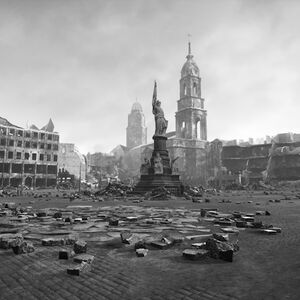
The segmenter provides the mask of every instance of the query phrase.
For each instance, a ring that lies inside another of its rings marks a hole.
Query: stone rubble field
[[[0,198],[0,259],[2,267],[0,271],[0,299],[42,299],[65,299],[200,299],[296,299],[300,289],[296,283],[299,274],[297,264],[300,257],[299,221],[300,203],[298,191],[284,192],[279,191],[263,192],[232,191],[233,192],[207,193],[197,197],[177,197],[166,195],[167,201],[151,201],[141,197],[131,196],[121,198],[106,196],[100,202],[88,197],[70,200],[66,198],[55,197],[14,197]]]

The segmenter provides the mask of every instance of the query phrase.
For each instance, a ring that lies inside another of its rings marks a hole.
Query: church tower
[[[132,107],[131,112],[128,116],[128,125],[126,131],[126,138],[127,142],[126,145],[128,149],[130,149],[140,145],[148,143],[147,142],[147,129],[145,125],[145,118],[140,103],[136,102],[135,102]]]
[[[201,80],[198,66],[193,59],[193,55],[191,53],[191,44],[189,41],[188,46],[188,54],[186,57],[187,60],[184,64],[181,70],[180,89],[180,98],[177,102],[176,123],[176,137],[186,139],[200,140],[207,141],[207,120],[206,122],[207,112],[204,108],[204,100],[201,96]]]

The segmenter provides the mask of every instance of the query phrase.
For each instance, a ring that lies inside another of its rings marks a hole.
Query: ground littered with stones
[[[25,298],[40,299],[41,294],[61,299],[89,297],[97,299],[106,299],[110,298],[127,299],[137,298],[164,299],[166,288],[170,299],[179,299],[187,296],[191,299],[268,299],[283,299],[288,296],[291,300],[298,290],[296,261],[300,260],[299,253],[299,218],[300,208],[299,191],[273,191],[267,194],[262,191],[207,192],[194,189],[190,191],[193,198],[168,196],[169,201],[157,201],[151,196],[148,200],[142,197],[124,195],[115,198],[110,195],[100,195],[102,200],[83,196],[79,198],[56,197],[56,193],[46,197],[26,197],[0,198],[0,258],[1,262],[0,281],[1,290],[12,299]],[[74,284],[75,277],[70,275],[77,275],[79,280]],[[23,278],[20,283],[13,278]],[[234,281],[235,288],[231,289]],[[39,290],[43,286],[43,293]]]

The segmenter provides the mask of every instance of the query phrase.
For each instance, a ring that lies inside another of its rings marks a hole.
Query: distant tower
[[[176,138],[207,140],[207,120],[206,122],[207,112],[204,108],[204,100],[201,96],[201,80],[198,66],[194,61],[191,52],[191,44],[189,41],[188,46],[188,55],[186,56],[187,60],[183,66],[181,71],[180,88],[180,98],[177,102],[176,123]]]
[[[136,102],[135,102],[132,107],[131,112],[128,116],[127,137],[127,141],[126,146],[130,149],[137,146],[148,143],[147,142],[147,129],[145,126],[145,118],[140,103]]]

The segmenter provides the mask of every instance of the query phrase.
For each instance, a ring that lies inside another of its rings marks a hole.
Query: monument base
[[[134,191],[140,193],[145,193],[159,187],[164,187],[173,194],[180,195],[181,193],[181,187],[182,185],[179,179],[179,174],[172,174],[172,164],[171,166],[168,150],[166,149],[166,145],[167,137],[163,136],[153,136],[154,144],[154,148],[150,162],[146,158],[147,163],[141,165],[141,175],[140,180],[136,186],[135,185]]]
[[[181,193],[181,183],[179,179],[179,175],[165,174],[148,174],[144,175],[141,175],[140,181],[138,183],[135,187],[134,191],[140,193],[145,193],[159,187],[163,187],[165,188],[173,194],[180,195]]]

